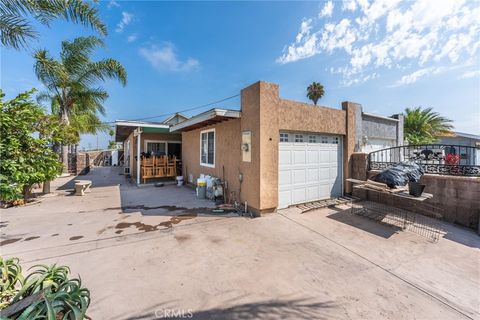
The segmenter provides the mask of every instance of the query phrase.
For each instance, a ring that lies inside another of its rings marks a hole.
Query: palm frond
[[[27,20],[22,17],[17,15],[7,14],[2,14],[0,17],[0,37],[2,45],[7,47],[11,47],[15,49],[18,49],[27,47],[29,40],[35,39],[37,36],[37,34],[28,22]]]
[[[52,20],[60,18],[89,27],[96,31],[103,36],[107,36],[107,27],[100,19],[98,10],[94,6],[88,2],[83,0],[0,0],[0,29],[2,45],[17,49],[27,46],[28,40],[32,40],[38,36],[28,18],[31,17],[43,24],[48,26]]]
[[[78,82],[79,82],[91,85],[99,81],[104,81],[107,79],[115,79],[120,81],[124,87],[127,83],[127,74],[125,69],[122,64],[118,61],[110,58],[89,64],[80,76],[79,75]]]

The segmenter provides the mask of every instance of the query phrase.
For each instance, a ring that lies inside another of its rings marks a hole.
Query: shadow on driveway
[[[222,320],[226,319],[233,320],[256,319],[332,319],[332,311],[336,309],[334,304],[330,302],[311,302],[307,299],[297,299],[293,300],[279,300],[240,304],[232,307],[222,308],[215,308],[206,310],[198,311],[175,309],[170,309],[160,305],[150,312],[135,316],[129,316],[128,319],[136,320],[157,318],[166,319],[175,319],[182,318],[182,314],[190,319],[207,320]],[[336,312],[341,312],[337,309]]]

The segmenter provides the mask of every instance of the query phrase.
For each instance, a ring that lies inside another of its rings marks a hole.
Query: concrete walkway
[[[80,273],[83,283],[91,290],[92,301],[88,314],[95,319],[143,319],[172,318],[180,314],[200,319],[480,319],[480,238],[471,231],[445,224],[445,232],[438,243],[433,243],[413,233],[400,231],[360,217],[352,216],[344,208],[324,209],[303,214],[290,210],[260,218],[252,219],[233,215],[223,216],[209,215],[212,202],[196,200],[191,189],[172,186],[139,188],[129,184],[114,168],[97,168],[88,175],[95,180],[92,192],[84,197],[68,196],[68,178],[55,181],[58,196],[46,198],[39,204],[0,211],[2,223],[2,256],[18,256],[26,268],[37,263],[56,263],[69,265],[75,275]]]

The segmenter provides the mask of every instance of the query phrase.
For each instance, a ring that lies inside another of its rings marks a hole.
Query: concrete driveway
[[[436,244],[416,234],[397,230],[362,217],[353,216],[342,208],[323,209],[301,214],[292,209],[265,217],[253,219],[233,215],[219,216],[209,214],[212,202],[196,200],[192,190],[173,186],[138,188],[127,183],[115,168],[96,168],[88,175],[94,182],[93,192],[83,197],[69,196],[69,178],[58,179],[55,183],[58,195],[46,198],[38,204],[1,211],[2,257],[18,256],[27,267],[40,263],[69,265],[74,275],[80,274],[84,283],[91,291],[92,299],[88,314],[94,319],[143,319],[192,317],[198,319],[480,319],[480,237],[471,231],[444,224],[444,234]]]

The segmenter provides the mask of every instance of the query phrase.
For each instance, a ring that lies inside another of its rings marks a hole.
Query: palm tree
[[[46,50],[39,50],[34,53],[35,62],[34,69],[38,78],[47,89],[36,97],[40,101],[49,101],[52,108],[52,113],[58,115],[63,126],[71,126],[77,130],[78,135],[84,133],[95,133],[104,127],[97,114],[105,114],[103,103],[108,97],[108,93],[97,83],[105,81],[107,78],[119,80],[121,84],[125,86],[127,82],[126,71],[119,61],[109,58],[94,62],[90,58],[96,48],[103,45],[103,40],[90,35],[89,37],[79,37],[72,41],[63,41],[59,60],[52,58]],[[64,171],[68,170],[68,145],[62,145],[62,155]]]
[[[315,105],[317,105],[317,101],[324,95],[324,88],[322,84],[315,82],[311,82],[313,83],[309,85],[307,89],[307,97],[311,100],[312,100]]]
[[[438,136],[445,134],[449,134],[451,129],[453,129],[452,120],[449,119],[442,116],[431,108],[422,109],[421,107],[411,109],[406,107],[404,114],[404,133],[406,141],[410,144],[426,144],[435,142]]]
[[[0,38],[3,46],[17,49],[27,47],[28,41],[36,39],[38,35],[28,18],[34,19],[47,27],[52,20],[62,18],[65,20],[91,27],[102,35],[107,35],[107,26],[100,20],[97,9],[92,7],[90,4],[82,0],[0,0]]]

